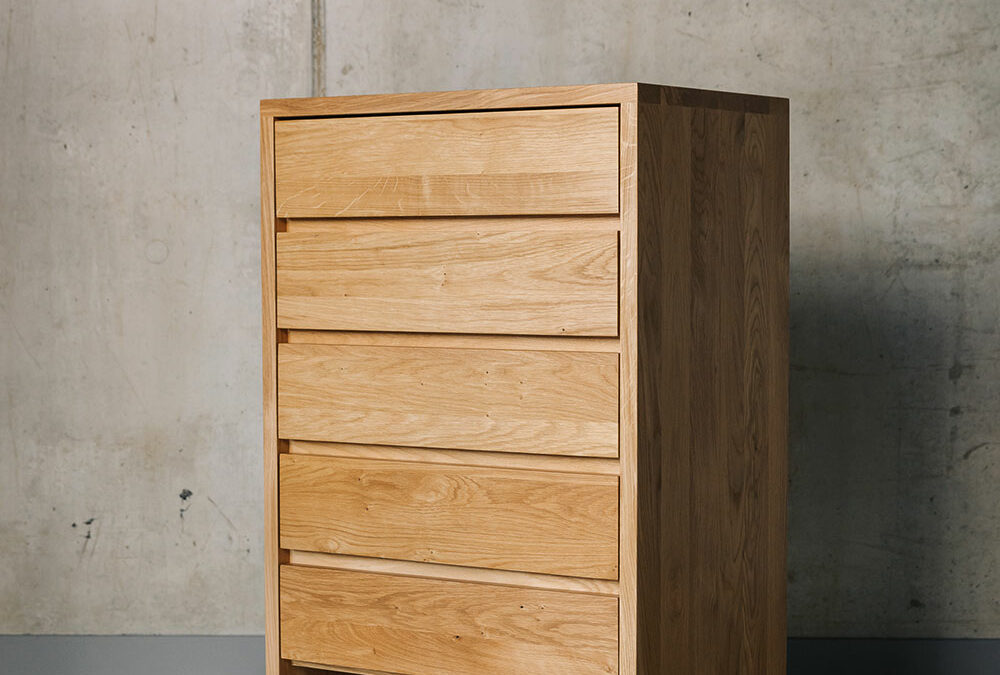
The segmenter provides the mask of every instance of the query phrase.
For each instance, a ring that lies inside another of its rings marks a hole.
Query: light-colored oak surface
[[[548,590],[568,591],[618,597],[619,585],[616,581],[484,568],[475,568],[449,565],[306,551],[290,550],[287,562],[297,565],[436,579],[440,579]]]
[[[634,100],[638,86],[634,82],[559,86],[386,94],[368,94],[350,96],[261,100],[261,113],[277,117],[377,115],[391,113],[415,113],[525,108],[543,108],[577,106],[615,105],[624,100]]]
[[[283,658],[339,666],[424,675],[497,675],[602,674],[617,673],[617,599],[612,597],[328,569],[285,566],[281,570],[281,649]]]
[[[295,502],[281,501],[298,530],[283,546],[332,550],[343,542],[363,556],[279,548],[276,529],[268,532],[268,675],[316,674],[320,668],[366,675],[444,673],[677,673],[760,675],[784,671],[788,280],[788,107],[785,99],[631,84],[262,101],[262,200],[264,241],[266,461],[294,467]],[[543,573],[537,564],[578,565],[536,543],[563,518],[555,544],[585,521],[607,527],[592,498],[556,496],[566,475],[573,490],[616,490],[617,580]],[[276,469],[268,464],[268,518],[277,518]],[[270,166],[272,116],[277,129],[277,179]],[[276,654],[280,594],[282,660]],[[544,593],[546,601],[522,602],[525,593]],[[280,593],[272,571],[285,562]],[[539,517],[543,527],[519,537]]]
[[[379,460],[283,454],[280,459],[280,536],[282,548],[606,579],[618,578],[618,478],[609,476]]]
[[[346,237],[377,232],[446,232],[499,233],[517,231],[533,231],[614,232],[619,230],[619,215],[571,215],[527,216],[496,216],[415,218],[403,217],[369,218],[306,218],[286,219],[285,231],[293,233],[318,233],[333,234]]]
[[[345,118],[283,120],[275,121],[275,175],[277,216],[285,217],[429,216],[617,213],[618,204],[618,109],[613,106],[587,108]]]
[[[297,669],[297,671],[293,671],[292,675],[312,675],[316,671],[339,673],[349,675],[397,675],[383,671],[377,671],[368,669],[356,668],[339,667],[296,660],[291,662]]]
[[[288,452],[295,454],[304,454],[357,459],[387,460],[514,469],[524,469],[536,472],[549,471],[619,476],[619,460],[611,458],[561,456],[439,449],[396,446],[300,441],[289,441]]]
[[[277,237],[277,318],[279,328],[334,330],[613,336],[617,334],[618,237],[616,232],[516,231],[482,233],[437,231],[429,227],[422,231],[345,234],[321,233],[279,233]]]
[[[427,333],[390,333],[347,331],[319,331],[290,329],[286,331],[287,342],[294,344],[321,344],[442,348],[459,349],[499,349],[559,351],[602,352],[619,353],[619,339],[613,338],[543,336],[517,336]]]
[[[638,260],[640,253],[637,246],[637,110],[634,102],[623,102],[620,110],[621,166],[621,206],[622,230],[621,237],[620,310],[620,451],[620,544],[619,666],[622,673],[632,674],[637,672],[637,531],[639,526],[637,508],[637,430],[636,426],[638,353],[637,348],[637,312]],[[674,542],[680,548],[684,542]]]
[[[387,94],[374,94],[318,98],[270,99],[261,101],[261,114],[279,118],[286,117],[348,115],[372,115],[396,113],[466,111],[496,109],[570,107],[635,103],[640,96],[663,100],[675,106],[766,113],[774,106],[786,104],[786,99],[740,93],[646,84],[631,82],[620,83],[518,88]]]
[[[260,119],[261,237],[262,334],[263,434],[262,438],[264,483],[265,575],[265,604],[266,612],[265,633],[266,675],[290,675],[288,664],[282,661],[279,654],[278,597],[278,565],[286,561],[285,554],[278,547],[278,452],[276,396],[277,389],[276,370],[276,357],[277,341],[275,295],[275,240],[276,220],[274,215],[273,132],[273,117],[262,114]]]
[[[618,433],[618,355],[602,353],[281,344],[278,351],[278,432],[281,438],[290,439],[581,456],[617,457]]]

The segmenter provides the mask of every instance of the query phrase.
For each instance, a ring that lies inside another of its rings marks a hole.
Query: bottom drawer
[[[579,675],[617,673],[618,599],[609,596],[331,569],[283,565],[280,574],[280,637],[282,658],[341,667],[418,675],[467,675],[552,674]]]

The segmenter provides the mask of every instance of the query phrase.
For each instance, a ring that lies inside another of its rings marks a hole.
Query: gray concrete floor
[[[0,674],[5,675],[264,675],[264,641],[262,636],[231,637],[182,636],[13,636],[0,636]]]
[[[791,639],[789,643],[788,674],[794,675],[1000,675],[1000,640],[990,639]]]
[[[0,636],[0,675],[264,675],[264,642],[261,636],[232,637],[176,636]],[[793,639],[789,643],[789,675],[997,675],[1000,671],[1000,640]]]

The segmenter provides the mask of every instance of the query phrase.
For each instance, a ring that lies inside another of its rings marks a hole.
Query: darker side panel
[[[788,299],[787,116],[764,114],[734,105],[703,107],[665,103],[639,105],[639,404],[639,672],[718,673],[779,673],[785,668],[785,498],[787,475],[787,303]]]
[[[690,126],[691,110],[640,102],[638,117],[638,237],[639,241],[638,328],[638,648],[640,673],[659,674],[667,662],[677,673],[690,672],[690,548],[676,542],[687,542],[691,536],[689,511],[690,437],[688,384],[690,380],[690,334],[675,318],[687,315],[690,305],[690,137],[686,130]],[[665,644],[667,638],[675,642],[673,648]]]

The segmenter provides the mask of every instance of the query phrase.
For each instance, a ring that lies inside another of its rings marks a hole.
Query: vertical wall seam
[[[326,78],[325,74],[326,56],[325,13],[326,14],[325,0],[312,0],[311,7],[311,96],[316,97],[326,96]]]

